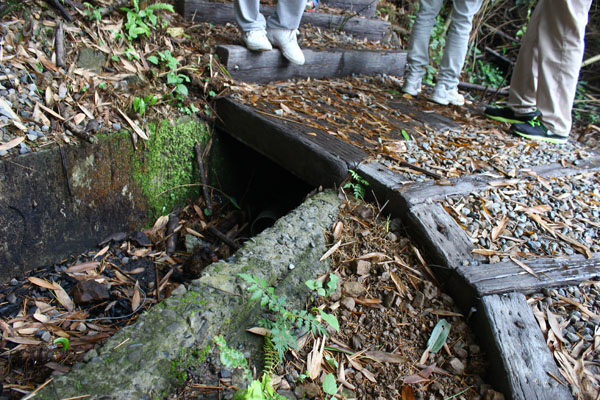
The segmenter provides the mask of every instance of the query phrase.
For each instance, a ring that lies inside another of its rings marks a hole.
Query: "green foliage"
[[[286,398],[276,393],[272,386],[271,381],[271,376],[268,374],[263,374],[262,379],[252,381],[250,385],[245,390],[239,391],[233,395],[233,400],[286,400]]]
[[[369,186],[369,182],[363,178],[355,171],[350,169],[349,172],[352,178],[351,181],[347,182],[343,187],[344,189],[348,189],[348,188],[352,189],[354,196],[360,199],[364,199],[364,195],[366,194],[366,186]]]
[[[250,285],[248,291],[251,293],[250,302],[260,302],[261,307],[267,308],[272,314],[272,319],[263,319],[258,323],[271,331],[271,338],[274,347],[277,351],[279,361],[281,361],[285,352],[291,348],[297,349],[297,339],[292,332],[293,327],[312,331],[316,335],[326,335],[327,333],[322,325],[313,314],[303,310],[288,310],[286,306],[287,299],[283,296],[277,296],[274,292],[274,287],[268,287],[265,279],[245,274],[237,274]],[[335,316],[327,314],[320,310],[321,317],[334,328],[339,331],[339,325]],[[323,318],[323,314],[328,317]]]
[[[216,344],[220,351],[220,361],[226,368],[231,369],[240,368],[244,371],[248,378],[251,378],[251,372],[247,361],[243,354],[240,352],[227,346],[225,339],[221,336],[215,336],[212,341]]]
[[[263,374],[272,374],[275,369],[279,363],[278,356],[277,352],[270,337],[271,336],[264,336],[264,344],[263,348],[264,352],[264,361]]]
[[[574,121],[579,124],[583,125],[587,125],[591,124],[596,125],[600,122],[600,105],[595,101],[594,97],[590,97],[586,86],[588,82],[581,80],[578,82],[575,100],[575,105],[572,111]]]
[[[317,292],[320,296],[328,297],[337,289],[338,276],[334,274],[330,274],[329,279],[327,285],[327,289],[323,288],[323,283],[319,280],[309,280],[305,282],[306,286],[312,290]]]
[[[65,351],[69,349],[69,341],[68,339],[63,337],[58,337],[60,338],[56,338],[53,342],[53,344],[61,344],[62,346],[62,350]]]
[[[99,8],[94,7],[93,5],[87,2],[82,3],[86,8],[83,12],[91,22],[98,22],[102,20],[102,15]]]
[[[178,358],[175,360],[171,361],[171,369],[169,373],[169,377],[174,380],[178,386],[183,385],[187,379],[187,370],[196,367],[205,361],[210,350],[210,345],[207,345],[204,349],[190,348],[181,349]]]
[[[140,9],[139,4],[139,0],[133,0],[133,9],[123,8],[122,10],[126,12],[126,22],[125,24],[126,36],[129,41],[132,41],[142,36],[150,37],[151,27],[153,28],[165,26],[166,24],[159,15],[155,14],[156,11],[167,11],[173,13],[174,9],[171,4],[161,3],[152,4],[143,9]]]
[[[431,353],[437,353],[445,343],[450,331],[451,325],[445,319],[441,319],[436,325],[433,330],[427,344],[428,348]]]
[[[424,82],[430,85],[433,85],[433,81],[436,71],[435,66],[439,66],[442,60],[444,47],[446,42],[445,34],[446,32],[445,20],[440,14],[436,18],[436,22],[431,33],[429,46],[430,50],[430,56],[432,64],[426,65],[426,72],[423,78]]]
[[[155,105],[158,101],[158,97],[152,95],[148,95],[143,97],[135,97],[132,104],[134,111],[142,116],[146,113],[146,107]]]
[[[334,375],[332,373],[328,373],[325,377],[323,381],[322,387],[324,392],[332,396],[336,394],[338,389]]]

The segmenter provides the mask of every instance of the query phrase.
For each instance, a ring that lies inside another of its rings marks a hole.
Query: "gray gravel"
[[[576,398],[587,399],[595,399],[600,391],[600,316],[600,282],[585,282],[577,286],[551,289],[543,289],[540,293],[536,293],[529,297],[528,301],[552,351],[562,374],[561,378],[566,380]],[[549,322],[549,315],[555,318],[557,323],[555,326],[558,333],[553,330]],[[569,370],[577,370],[577,379],[569,379]],[[560,340],[559,335],[564,339]]]
[[[20,132],[10,121],[9,116],[9,111],[0,108],[0,142],[7,142],[21,136],[25,133],[26,140],[18,146],[6,151],[0,151],[0,156],[6,156],[9,154],[23,154],[31,151],[32,146],[36,145],[40,145],[51,139],[46,136],[52,128],[34,120],[34,109],[36,102],[43,103],[33,76],[28,73],[17,68],[8,67],[0,64],[0,96],[8,105],[12,111],[18,115],[22,123],[27,127],[27,132]]]
[[[574,244],[570,239],[578,242],[592,252],[600,252],[600,174],[596,172],[546,180],[529,177],[522,179],[517,183],[491,189],[481,193],[445,199],[444,205],[463,229],[468,233],[476,247],[496,251],[502,254],[492,256],[490,261],[495,262],[500,261],[500,256],[509,254],[524,257],[570,255],[584,252],[583,248]],[[502,219],[506,219],[506,227],[494,241],[492,237],[493,229],[501,224]]]

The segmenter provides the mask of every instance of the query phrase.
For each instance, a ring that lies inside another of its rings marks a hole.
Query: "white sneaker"
[[[401,91],[412,96],[417,96],[421,91],[422,80],[423,79],[419,78],[414,79],[407,75],[406,77],[405,75],[404,82]]]
[[[298,65],[303,65],[305,62],[305,57],[297,42],[297,36],[298,32],[297,30],[275,29],[271,29],[267,31],[267,36],[273,45],[280,48],[283,56],[291,62]]]
[[[267,37],[265,30],[251,30],[253,31],[242,32],[242,40],[248,49],[254,51],[268,51],[273,49],[271,43]]]
[[[464,97],[459,93],[457,88],[451,89],[446,88],[446,86],[442,84],[436,85],[430,98],[433,101],[437,103],[442,105],[446,105],[450,104],[460,106],[464,105]]]

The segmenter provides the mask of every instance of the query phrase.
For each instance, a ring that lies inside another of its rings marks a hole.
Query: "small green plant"
[[[329,297],[337,288],[338,276],[333,273],[329,275],[329,279],[327,285],[327,289],[323,288],[323,283],[319,280],[309,280],[304,283],[308,286],[311,290],[316,291],[318,295],[325,297]]]
[[[333,396],[336,394],[338,389],[334,375],[332,373],[328,373],[325,377],[322,384],[323,390],[326,394]]]
[[[291,348],[297,348],[297,340],[292,331],[293,328],[306,329],[313,332],[316,335],[327,335],[326,330],[313,314],[303,310],[289,310],[286,306],[287,299],[283,296],[277,296],[274,292],[274,287],[268,287],[265,279],[245,274],[238,274],[243,280],[250,284],[248,290],[251,294],[250,302],[260,302],[261,307],[264,307],[271,311],[273,319],[263,319],[258,323],[262,326],[270,330],[272,343],[277,352],[279,361],[281,361],[285,352]],[[314,308],[311,312],[318,312],[322,319],[330,325],[339,332],[339,324],[336,317],[321,310]]]
[[[151,31],[150,27],[164,26],[166,23],[162,21],[162,18],[154,13],[157,11],[167,11],[173,13],[174,9],[171,4],[161,3],[157,3],[150,5],[143,9],[140,9],[139,4],[139,0],[133,0],[133,9],[123,8],[121,9],[126,12],[126,18],[127,20],[125,24],[126,36],[129,41],[132,41],[141,36],[150,36]]]
[[[352,179],[343,186],[344,189],[352,189],[353,193],[356,198],[363,199],[366,193],[366,186],[369,186],[369,182],[363,178],[355,171],[350,169],[349,172]]]
[[[248,379],[251,383],[246,389],[236,392],[233,397],[234,400],[285,400],[285,398],[276,393],[271,384],[271,374],[276,365],[273,362],[273,355],[274,351],[272,345],[268,336],[265,337],[265,366],[261,379],[252,380],[252,375],[247,361],[242,353],[229,347],[222,336],[217,336],[212,339],[220,351],[220,361],[226,368],[230,369],[241,368]]]
[[[143,97],[135,97],[132,104],[134,111],[140,115],[141,118],[145,114],[147,107],[155,105],[159,99],[154,95],[148,95]]]
[[[168,68],[167,76],[167,83],[174,87],[172,93],[173,97],[177,100],[180,110],[189,114],[198,111],[193,105],[187,109],[182,105],[188,94],[188,87],[184,84],[190,82],[189,76],[178,73],[179,61],[173,56],[169,50],[165,50],[164,52],[159,52],[158,56],[150,56],[146,59],[155,65],[163,64]]]
[[[429,46],[431,57],[431,61],[434,65],[429,64],[425,66],[426,72],[423,78],[424,82],[430,85],[433,85],[433,81],[436,71],[435,66],[439,66],[442,60],[444,47],[446,43],[446,39],[445,35],[446,31],[446,24],[444,19],[440,14],[436,18],[436,22],[432,30],[430,40]]]
[[[91,22],[98,22],[102,20],[102,15],[99,8],[94,7],[93,5],[88,2],[84,2],[83,4],[86,8],[83,12]]]
[[[205,361],[210,350],[210,345],[207,345],[204,349],[190,348],[181,349],[178,358],[175,360],[171,361],[171,369],[169,373],[170,378],[176,381],[177,385],[182,386],[188,378],[187,370],[199,365]]]

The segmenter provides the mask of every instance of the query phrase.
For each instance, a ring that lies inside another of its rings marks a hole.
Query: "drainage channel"
[[[256,307],[249,307],[246,296],[248,285],[237,276],[238,272],[251,273],[263,278],[289,299],[288,305],[302,309],[309,292],[304,282],[318,276],[327,277],[328,268],[340,276],[340,285],[326,304],[327,310],[336,313],[342,324],[342,333],[332,336],[327,357],[349,367],[341,369],[359,386],[347,381],[343,393],[346,398],[396,397],[411,392],[422,398],[429,391],[444,396],[461,395],[465,398],[496,393],[478,376],[484,368],[484,354],[476,343],[463,315],[459,313],[450,297],[443,294],[419,268],[419,250],[406,234],[403,221],[386,219],[384,210],[340,201],[338,193],[328,191],[315,194],[289,213],[282,207],[265,207],[273,204],[274,189],[305,195],[306,185],[273,166],[268,160],[257,158],[250,165],[257,165],[257,172],[245,175],[241,181],[252,182],[252,191],[241,191],[254,200],[248,213],[255,216],[247,228],[257,231],[276,219],[276,224],[248,240],[232,257],[211,264],[212,256],[202,251],[195,255],[206,265],[192,271],[200,272],[200,278],[181,284],[159,290],[161,303],[147,310],[133,323],[115,332],[102,331],[99,321],[88,320],[75,306],[72,315],[58,315],[44,302],[32,298],[19,304],[17,309],[36,320],[12,321],[9,350],[27,347],[41,349],[36,360],[55,372],[37,394],[37,398],[65,398],[83,396],[90,398],[163,398],[175,389],[178,375],[174,371],[190,349],[208,349],[209,362],[219,358],[210,344],[214,336],[224,334],[230,346],[243,349],[248,358],[261,364],[263,339],[245,333],[246,328],[256,325],[261,313]],[[142,256],[154,253],[142,235],[108,235],[113,244],[103,243],[95,252],[93,260],[81,259],[54,266],[51,275],[70,274],[73,287],[84,281],[102,284],[109,280],[120,290],[122,301],[107,305],[98,298],[103,310],[123,315],[145,302],[152,303],[151,295],[182,257],[178,252],[160,260],[165,269],[159,269],[156,283],[156,259],[146,263]],[[35,274],[13,281],[12,289],[23,284],[35,286],[40,297],[54,296],[65,302],[63,292],[75,296],[68,285],[57,287],[54,277]],[[423,353],[428,336],[443,316],[455,326],[450,333],[446,349],[437,354]],[[315,385],[298,381],[302,368],[291,375],[279,370],[289,389],[283,392],[291,398],[313,397]],[[186,243],[199,242],[202,223],[179,228],[180,252]],[[79,349],[71,360],[62,359],[61,342],[53,346],[44,341],[69,335],[73,349]],[[238,383],[225,368],[216,382],[205,382],[196,386],[222,388],[211,394],[217,398],[226,388],[221,382]],[[247,156],[248,151],[226,135],[222,139],[237,162]],[[336,249],[334,237],[353,224],[355,237],[344,239],[343,247],[354,246],[352,250]],[[334,225],[340,208],[347,214],[347,219]],[[379,234],[366,220],[378,220],[382,227]],[[191,220],[196,210],[192,205],[181,219]],[[80,299],[94,290],[86,286],[76,295]],[[52,317],[66,320],[52,330]],[[32,340],[18,342],[18,329]],[[61,363],[80,361],[67,371]],[[352,326],[371,326],[370,330],[353,331]],[[167,281],[184,278],[173,272]],[[286,198],[289,204],[300,201],[296,196]],[[379,251],[373,251],[375,242],[384,244]],[[111,275],[102,277],[101,272],[113,269]],[[324,370],[313,379],[319,384]],[[153,237],[151,230],[144,232],[151,242]],[[432,389],[422,382],[436,382]],[[368,361],[358,358],[363,353],[368,355]],[[382,381],[380,386],[373,385],[371,380]],[[346,360],[344,354],[354,355]]]

